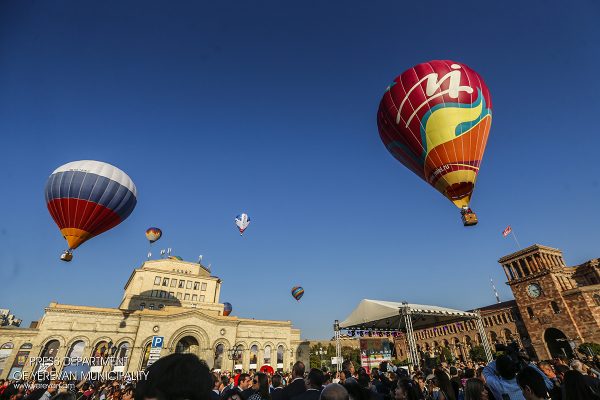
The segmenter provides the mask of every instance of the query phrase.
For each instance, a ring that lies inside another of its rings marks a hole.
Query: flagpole
[[[517,245],[518,250],[522,249],[521,248],[520,244],[517,239],[516,234],[515,236],[514,230],[511,229],[511,232],[514,239]]]

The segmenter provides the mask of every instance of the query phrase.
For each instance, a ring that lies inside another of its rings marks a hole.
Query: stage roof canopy
[[[405,324],[402,313],[403,308],[408,308],[412,316],[412,324],[414,330],[426,329],[435,326],[473,319],[478,317],[476,313],[456,310],[442,307],[407,303],[363,299],[359,304],[345,320],[339,324],[341,329],[354,330],[396,330],[405,328]]]

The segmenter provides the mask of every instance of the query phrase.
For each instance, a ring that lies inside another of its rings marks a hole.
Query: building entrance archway
[[[199,346],[198,340],[192,336],[185,336],[178,341],[175,348],[175,353],[187,353],[198,354]]]
[[[545,342],[551,357],[564,356],[568,358],[572,358],[573,354],[572,349],[566,336],[563,332],[556,328],[548,328],[544,334],[544,340]]]

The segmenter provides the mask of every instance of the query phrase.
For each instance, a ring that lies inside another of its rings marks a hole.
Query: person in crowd
[[[320,396],[323,386],[324,380],[324,376],[323,372],[319,369],[314,368],[310,370],[310,371],[306,380],[307,390],[299,395],[293,397],[292,400],[318,400]]]
[[[147,369],[147,378],[138,382],[135,394],[135,400],[148,400],[152,399],[161,400],[210,400],[210,392],[213,386],[213,380],[210,374],[209,369],[204,361],[200,361],[196,355],[190,354],[181,354],[175,353],[163,357],[158,360]]]
[[[488,392],[484,384],[480,379],[474,378],[470,378],[465,382],[464,395],[464,400],[489,400]]]
[[[513,359],[507,355],[502,355],[483,368],[482,374],[491,393],[496,400],[504,399],[519,400],[525,400],[522,391],[516,380],[517,371]],[[552,390],[553,384],[539,369],[532,364],[529,365],[543,378],[548,390]]]
[[[240,373],[238,377],[238,384],[231,389],[226,391],[222,391],[221,399],[224,400],[232,399],[232,397],[237,397],[242,400],[246,400],[253,394],[252,387],[252,379],[249,374],[245,373]]]
[[[462,384],[461,380],[458,375],[458,369],[454,366],[450,366],[449,370],[450,380],[451,385],[455,395],[455,399],[459,399],[459,394],[462,390]]]
[[[346,381],[348,378],[352,378],[351,374],[349,370],[343,370],[340,372],[340,376],[339,383],[343,385],[344,384],[346,384]],[[353,381],[349,381],[349,383],[351,382]]]
[[[269,382],[268,377],[265,373],[259,372],[254,375],[252,382],[252,389],[254,393],[247,400],[271,400],[271,397],[269,387]]]
[[[275,374],[272,378],[272,382],[271,399],[274,400],[282,400],[283,392],[283,385],[282,376],[279,374]]]
[[[344,382],[348,384],[353,383],[357,383],[355,376],[356,371],[353,362],[350,360],[344,360],[342,364],[342,370],[348,372],[345,377]]]
[[[572,369],[579,372],[583,375],[587,385],[591,387],[594,390],[600,393],[600,380],[594,376],[588,375],[588,368],[579,360],[575,359],[571,361],[570,365]]]
[[[417,384],[420,395],[419,398],[422,399],[428,399],[429,397],[429,393],[426,385],[426,381],[425,376],[421,373],[420,372],[416,374],[415,375],[414,379]]]
[[[422,399],[418,384],[412,380],[407,378],[403,378],[398,381],[394,391],[393,398],[395,400],[418,400]]]
[[[590,386],[582,373],[576,370],[570,370],[566,372],[565,371],[563,383],[561,390],[563,400],[600,400],[600,392],[599,392]]]
[[[213,372],[211,375],[212,375],[213,381],[213,387],[211,392],[210,393],[211,400],[220,400],[221,394],[221,393],[223,386],[221,379],[221,378],[218,373]]]
[[[542,374],[538,372],[540,370],[530,366],[528,366],[519,371],[516,377],[516,380],[522,392],[523,396],[526,400],[543,400],[548,398],[548,388],[545,381],[549,377],[546,377]]]
[[[222,388],[221,390],[221,394],[224,392],[233,388],[233,382],[229,375],[225,374],[223,374],[220,379],[221,379]]]
[[[305,366],[303,362],[297,361],[292,368],[292,380],[283,390],[282,396],[282,400],[290,400],[294,397],[305,392],[306,391],[306,387],[304,379],[305,370]]]
[[[457,398],[455,397],[453,388],[449,378],[445,371],[439,369],[434,370],[433,376],[430,380],[432,383],[437,394],[434,396],[436,400],[457,400]]]
[[[323,389],[320,394],[319,400],[349,400],[349,396],[348,392],[345,387],[341,385],[336,383],[332,383]]]
[[[125,386],[122,392],[122,396],[121,400],[133,400],[134,398],[135,392],[135,388],[131,385],[125,385]]]

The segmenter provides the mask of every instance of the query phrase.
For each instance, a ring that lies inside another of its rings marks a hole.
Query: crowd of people
[[[413,371],[384,362],[369,371],[346,359],[341,372],[330,372],[326,369],[311,368],[308,372],[300,360],[294,364],[291,373],[232,373],[209,370],[207,364],[191,354],[172,354],[160,359],[149,368],[146,379],[135,382],[114,381],[98,382],[81,381],[73,382],[41,380],[36,382],[0,381],[0,400],[523,400],[600,400],[600,362],[597,358],[567,360],[563,358],[535,363],[504,355],[487,364],[461,363],[450,365],[443,363],[434,368],[423,368]]]

